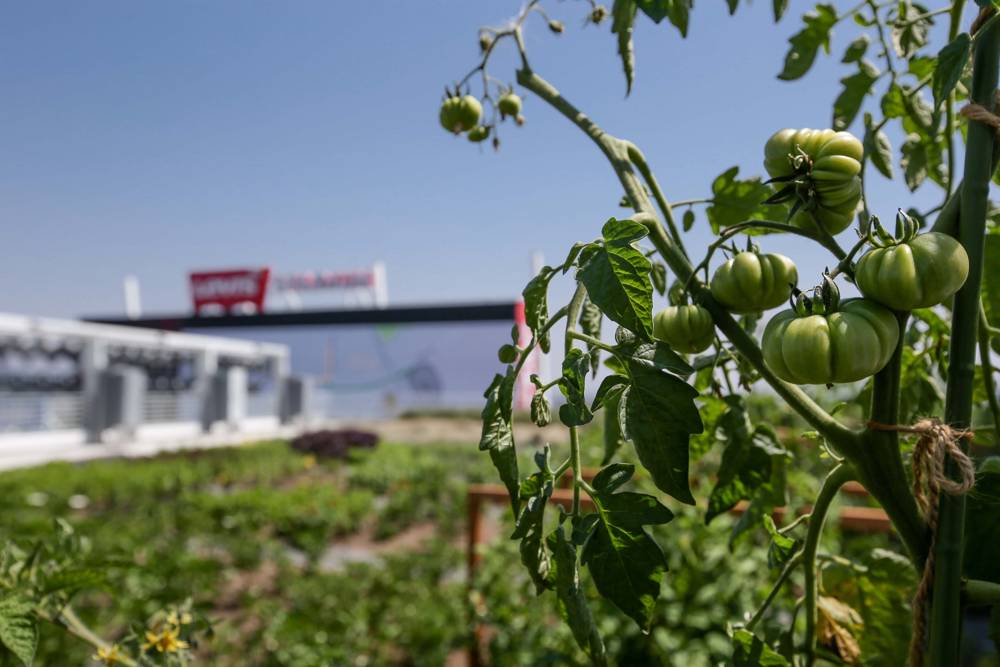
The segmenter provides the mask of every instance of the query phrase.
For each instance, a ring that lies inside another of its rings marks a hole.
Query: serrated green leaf
[[[604,403],[605,410],[603,434],[604,454],[600,465],[605,465],[610,462],[624,441],[620,425],[620,404],[622,392],[612,392],[606,399]]]
[[[904,103],[904,97],[902,89],[896,84],[892,84],[882,98],[880,106],[883,114],[887,119],[899,118],[906,114],[906,107]]]
[[[26,667],[30,667],[33,663],[38,643],[38,628],[33,606],[31,602],[16,595],[10,594],[0,599],[0,642]]]
[[[551,406],[542,391],[537,391],[532,397],[530,405],[530,417],[532,421],[536,426],[543,427],[547,425],[551,422]]]
[[[642,251],[635,247],[635,242],[646,235],[645,227],[633,221],[612,219],[604,226],[605,244],[587,262],[578,274],[578,278],[585,286],[590,299],[610,319],[648,340],[651,336],[652,326],[652,285],[650,279],[651,264]]]
[[[771,515],[764,514],[763,523],[771,539],[768,550],[768,566],[771,568],[778,568],[783,566],[795,553],[798,545],[796,540],[780,533],[775,525]]]
[[[690,435],[702,432],[702,422],[694,399],[699,395],[695,389],[675,376],[630,358],[627,363],[632,382],[628,392],[624,393],[627,437],[632,440],[641,463],[650,472],[656,487],[684,503],[695,504],[689,485],[689,457],[688,448]]]
[[[786,55],[783,69],[777,78],[788,81],[799,79],[805,75],[811,67],[820,48],[829,49],[830,32],[836,22],[837,12],[833,5],[820,3],[816,5],[815,10],[803,16],[804,28],[789,39],[790,47]]]
[[[733,647],[733,667],[788,667],[788,661],[773,650],[749,631],[744,629],[736,629],[732,637]]]
[[[988,459],[978,471],[975,485],[968,495],[965,522],[964,545],[964,575],[970,578],[1000,583],[1000,544],[996,538],[1000,530],[1000,472],[992,459]]]
[[[525,316],[527,325],[538,339],[538,344],[543,352],[549,352],[550,346],[550,339],[547,331],[539,337],[539,333],[548,320],[547,294],[548,290],[548,285],[553,273],[551,268],[546,266],[533,278],[529,282],[522,292],[525,306]]]
[[[683,231],[687,232],[692,229],[696,219],[694,211],[692,209],[688,208],[684,213],[682,217],[682,225]]]
[[[772,469],[772,457],[755,436],[732,434],[724,451],[716,484],[711,493],[705,518],[706,524],[720,514],[726,512],[742,500],[749,500],[755,491],[770,480]]]
[[[962,33],[954,40],[941,49],[938,55],[932,82],[932,89],[935,108],[939,108],[946,100],[960,79],[971,52],[971,37],[966,33]]]
[[[882,175],[889,179],[893,178],[893,171],[892,167],[893,155],[889,137],[881,130],[876,130],[871,123],[870,117],[866,115],[866,130],[863,143],[865,152],[872,164]]]
[[[789,0],[772,0],[772,7],[774,22],[777,23],[780,21],[787,9],[789,4]]]
[[[645,632],[649,628],[663,576],[667,569],[666,559],[656,542],[645,532],[643,525],[663,525],[673,519],[673,514],[653,496],[628,492],[618,493],[600,492],[595,495],[600,520],[584,548],[581,559],[591,574],[599,592],[635,621]]]
[[[588,295],[582,305],[578,322],[580,327],[581,332],[596,339],[600,339],[603,315],[599,307],[591,301]],[[598,346],[588,342],[587,346],[590,357],[590,364],[592,375],[596,377],[599,367],[601,350]]]
[[[936,65],[936,58],[928,56],[916,56],[909,59],[907,65],[907,71],[919,80],[927,76],[932,75]]]
[[[591,406],[591,410],[595,412],[606,405],[609,400],[622,391],[623,387],[629,383],[628,377],[616,374],[612,374],[605,377],[602,381],[596,393]]]
[[[648,366],[655,369],[666,370],[677,375],[686,376],[691,374],[693,370],[686,360],[671,349],[667,344],[658,341],[651,343],[626,343],[616,346],[616,353],[636,363]]]
[[[602,469],[594,478],[591,483],[594,489],[602,493],[612,493],[626,483],[633,477],[635,468],[634,465],[625,463],[613,463]]]
[[[735,166],[720,174],[713,182],[712,187],[713,196],[712,204],[707,207],[706,214],[713,231],[717,233],[722,228],[754,219],[768,219],[783,220],[786,216],[784,207],[763,205],[762,202],[772,195],[771,188],[756,177],[743,180],[737,178],[739,167]]]
[[[662,296],[666,291],[666,283],[667,269],[666,265],[658,261],[653,261],[651,265],[651,271],[650,276],[651,282],[656,292]]]
[[[878,78],[880,73],[874,65],[865,60],[860,60],[858,72],[842,79],[843,89],[835,101],[833,112],[833,127],[837,130],[845,130],[851,125],[859,112],[865,98],[871,91],[873,84]]]
[[[633,85],[635,57],[632,37],[634,25],[638,7],[635,0],[615,0],[612,9],[612,32],[617,36],[618,52],[620,56],[627,84],[626,95],[630,94]]]
[[[523,506],[510,539],[521,539],[519,547],[520,557],[535,585],[537,594],[541,594],[546,588],[550,587],[548,577],[550,566],[548,554],[543,543],[544,510],[553,489],[553,481],[551,475],[546,472],[539,472],[531,475],[522,482],[520,489],[520,497],[523,501]]]
[[[850,43],[845,51],[841,63],[850,63],[860,61],[867,51],[868,47],[870,43],[870,39],[867,34],[863,34]]]
[[[585,393],[585,381],[589,368],[589,356],[578,348],[572,348],[563,360],[562,373],[558,385],[566,400],[559,410],[560,421],[567,427],[580,426],[590,422],[593,418],[593,414],[587,404]]]
[[[911,192],[917,190],[926,179],[928,174],[928,161],[926,145],[919,135],[910,133],[901,148],[901,154],[900,165],[904,172],[904,178],[907,186]]]
[[[589,655],[596,665],[606,665],[604,646],[595,624],[580,581],[576,550],[572,542],[566,539],[561,524],[545,539],[552,555],[552,575],[559,604],[560,612],[567,622],[578,645]]]
[[[496,375],[484,394],[487,400],[482,413],[482,432],[479,447],[481,451],[488,451],[495,466],[510,495],[513,512],[516,517],[519,510],[519,479],[517,457],[510,417],[505,418],[503,413],[510,414],[510,405],[504,385],[512,384],[513,372],[509,369],[507,375]]]
[[[894,49],[900,58],[909,58],[927,43],[929,29],[933,22],[932,18],[923,16],[929,12],[922,5],[905,0],[900,1],[897,19],[893,24],[891,36]]]

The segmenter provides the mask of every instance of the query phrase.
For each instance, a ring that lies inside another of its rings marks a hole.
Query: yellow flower
[[[302,462],[303,468],[307,470],[312,468],[316,465],[317,461],[316,457],[311,454],[302,457]]]
[[[192,617],[190,613],[186,612],[177,613],[179,612],[176,610],[171,610],[168,615],[166,621],[168,624],[176,628],[192,623]]]
[[[123,661],[124,656],[121,654],[117,645],[112,645],[109,647],[99,647],[96,654],[92,656],[93,660],[98,661],[105,665],[114,665]]]
[[[143,645],[143,650],[149,650],[154,648],[161,653],[174,653],[187,648],[189,643],[179,638],[179,630],[174,627],[165,627],[159,633],[147,630],[146,635],[146,641]]]

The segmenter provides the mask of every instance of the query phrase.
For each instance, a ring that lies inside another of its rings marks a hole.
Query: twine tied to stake
[[[969,430],[956,430],[937,419],[923,419],[911,426],[888,425],[870,421],[868,425],[869,429],[919,435],[912,455],[913,493],[928,523],[931,533],[930,547],[918,587],[912,602],[913,632],[909,650],[909,664],[913,667],[920,667],[923,663],[923,654],[926,629],[925,609],[932,587],[934,575],[934,550],[937,536],[939,498],[942,491],[951,495],[962,495],[971,490],[975,482],[975,468],[973,463],[957,442],[961,440],[971,440],[975,434]],[[957,467],[958,479],[954,479],[945,473],[945,461],[949,456]]]
[[[959,114],[967,118],[971,121],[977,121],[993,129],[1000,138],[1000,116],[981,105],[973,103],[965,106],[959,110]],[[997,91],[994,106],[994,111],[1000,111],[1000,91]]]

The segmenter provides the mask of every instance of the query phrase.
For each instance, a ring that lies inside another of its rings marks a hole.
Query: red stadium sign
[[[205,306],[218,305],[228,312],[235,306],[247,303],[253,304],[258,312],[263,311],[264,303],[270,272],[268,267],[256,269],[245,269],[218,271],[191,272],[189,276],[192,300],[197,315]]]

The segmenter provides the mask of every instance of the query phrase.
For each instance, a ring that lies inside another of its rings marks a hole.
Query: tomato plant
[[[959,664],[964,609],[989,608],[1000,627],[1000,527],[988,515],[1000,509],[993,465],[973,466],[996,440],[1000,414],[992,355],[1000,349],[1000,217],[988,194],[998,155],[994,106],[1000,59],[1000,20],[995,3],[958,1],[930,10],[914,2],[865,0],[846,9],[819,2],[792,37],[779,79],[801,79],[839,31],[855,31],[840,60],[851,70],[841,82],[829,129],[762,129],[763,175],[741,179],[733,166],[711,183],[711,196],[670,201],[637,143],[608,134],[532,67],[523,34],[536,14],[556,32],[541,0],[530,0],[511,21],[479,31],[483,57],[454,88],[459,89],[481,74],[484,102],[511,89],[487,71],[499,43],[511,44],[519,57],[516,83],[581,130],[607,159],[631,212],[605,219],[599,237],[574,244],[562,264],[543,268],[523,291],[531,340],[505,343],[507,367],[487,388],[480,448],[488,452],[509,492],[521,558],[538,591],[552,590],[575,640],[596,665],[609,660],[582,582],[592,581],[597,591],[645,631],[655,602],[673,580],[654,530],[671,544],[671,502],[698,504],[708,486],[706,522],[745,500],[751,508],[733,531],[766,534],[778,573],[772,590],[753,611],[729,624],[734,665],[812,665],[818,662],[949,666]],[[887,631],[910,633],[909,654],[863,655],[859,646],[887,629],[837,597],[836,577],[824,563],[849,559],[820,551],[825,519],[840,488],[852,480],[864,486],[891,521],[918,582],[912,605],[912,627]],[[827,468],[807,515],[778,528],[768,517],[786,498],[785,474],[797,466],[766,424],[752,422],[745,396],[766,386],[809,425],[826,455]],[[546,390],[560,389],[559,421],[569,430],[571,453],[560,463],[541,451],[530,474],[521,472],[511,425],[514,382],[535,347],[547,353],[557,324],[562,330],[562,372],[552,379],[533,377],[532,415],[540,425],[551,417]],[[686,37],[695,3],[683,0],[616,0],[609,12],[592,1],[583,24],[599,25],[609,14],[629,92],[635,76],[634,30],[638,21],[668,22]],[[895,176],[898,169],[911,192],[932,183],[940,189],[940,204],[927,209],[908,206],[896,238],[887,235],[871,212],[885,205],[866,196],[866,178]],[[755,249],[769,244],[768,234],[792,235],[829,251],[831,269],[804,278],[819,287],[809,296],[793,288],[799,276],[791,260]],[[590,483],[582,478],[579,429],[604,411],[606,465]],[[690,480],[693,441],[720,429],[728,434],[715,480]],[[761,624],[793,590],[802,591],[783,617],[788,629],[778,637],[761,633]],[[660,494],[631,491],[635,465],[616,460],[626,442]],[[554,483],[568,471],[573,471],[573,501],[569,512],[548,507]],[[700,205],[715,237],[701,253],[686,245]],[[565,274],[576,283],[570,302],[549,312],[548,285]],[[833,385],[854,409],[837,410],[809,384]],[[792,309],[771,317],[758,341],[761,313],[792,296]],[[854,283],[865,298],[839,300],[838,289]],[[655,316],[654,292],[667,293],[673,305]],[[857,239],[845,248],[838,236],[856,223]],[[781,21],[792,3],[772,2],[775,21]],[[753,235],[744,253],[732,244],[737,234]],[[718,251],[731,254],[708,282]],[[609,371],[594,390],[587,379],[602,373],[601,358]],[[906,137],[898,151],[892,147],[891,132]],[[605,340],[603,322],[615,328],[613,340]],[[595,511],[584,512],[581,495],[588,496]],[[731,14],[745,3],[727,0]]]

